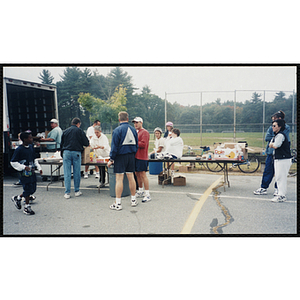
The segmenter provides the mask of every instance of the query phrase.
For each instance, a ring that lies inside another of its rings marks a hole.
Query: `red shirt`
[[[138,131],[138,150],[135,157],[137,159],[144,160],[148,160],[148,151],[150,136],[149,132],[145,129],[143,128]]]

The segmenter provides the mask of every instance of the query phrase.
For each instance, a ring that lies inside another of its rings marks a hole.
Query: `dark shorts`
[[[135,164],[136,172],[143,172],[143,171],[147,172],[148,168],[148,160],[143,160],[135,159]]]
[[[25,183],[21,186],[23,186],[23,197],[27,197],[34,194],[36,190],[36,182],[32,182],[30,183]]]
[[[120,174],[129,173],[134,173],[135,171],[135,153],[129,153],[131,154],[117,155],[114,161],[114,173]]]

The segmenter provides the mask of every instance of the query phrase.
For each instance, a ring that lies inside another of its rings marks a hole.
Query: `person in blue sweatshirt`
[[[136,183],[134,178],[135,166],[135,156],[138,149],[138,136],[136,131],[133,127],[128,124],[129,117],[127,112],[122,111],[118,115],[120,125],[113,131],[112,138],[110,156],[110,160],[108,163],[108,169],[113,163],[114,167],[114,172],[116,175],[116,183],[115,187],[116,195],[116,199],[114,203],[109,208],[117,211],[122,209],[121,201],[121,197],[123,189],[123,180],[125,172],[128,179],[131,196],[131,206],[136,206],[138,203],[135,196],[136,188]]]

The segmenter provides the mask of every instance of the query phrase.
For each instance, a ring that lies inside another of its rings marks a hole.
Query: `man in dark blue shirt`
[[[65,186],[65,191],[64,198],[68,199],[70,198],[71,182],[71,168],[73,164],[73,168],[74,188],[76,197],[82,195],[81,191],[79,190],[80,186],[81,174],[81,153],[84,149],[84,146],[89,146],[89,141],[86,135],[82,129],[80,129],[81,122],[79,118],[73,118],[71,127],[70,127],[63,132],[61,142],[61,155],[63,158],[64,178]]]

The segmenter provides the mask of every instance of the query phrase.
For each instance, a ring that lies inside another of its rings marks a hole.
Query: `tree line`
[[[97,70],[92,72],[89,68],[82,70],[77,67],[67,67],[61,76],[60,74],[61,79],[55,83],[57,88],[58,108],[61,129],[69,127],[72,119],[76,116],[82,120],[82,128],[87,129],[95,119],[99,119],[103,130],[107,132],[118,126],[118,112],[122,110],[126,110],[132,119],[136,116],[141,116],[144,120],[144,128],[152,130],[156,127],[160,127],[164,129],[165,115],[165,100],[152,93],[150,87],[146,85],[141,89],[141,93],[137,93],[138,88],[134,87],[132,81],[132,77],[120,67],[113,68],[106,76],[99,74]],[[233,124],[234,120],[234,101],[228,100],[222,103],[219,97],[214,102],[203,105],[202,110],[202,124]],[[251,99],[246,99],[242,102],[236,102],[236,124],[263,123],[263,103],[262,94],[253,92]],[[184,106],[176,102],[174,103],[167,102],[167,119],[175,124],[200,124],[200,105]],[[271,122],[271,115],[280,110],[285,111],[287,123],[292,123],[293,95],[287,97],[284,92],[280,91],[275,94],[273,101],[269,102],[265,102],[265,122]],[[49,70],[43,70],[39,77],[43,84],[53,84],[54,79]]]

